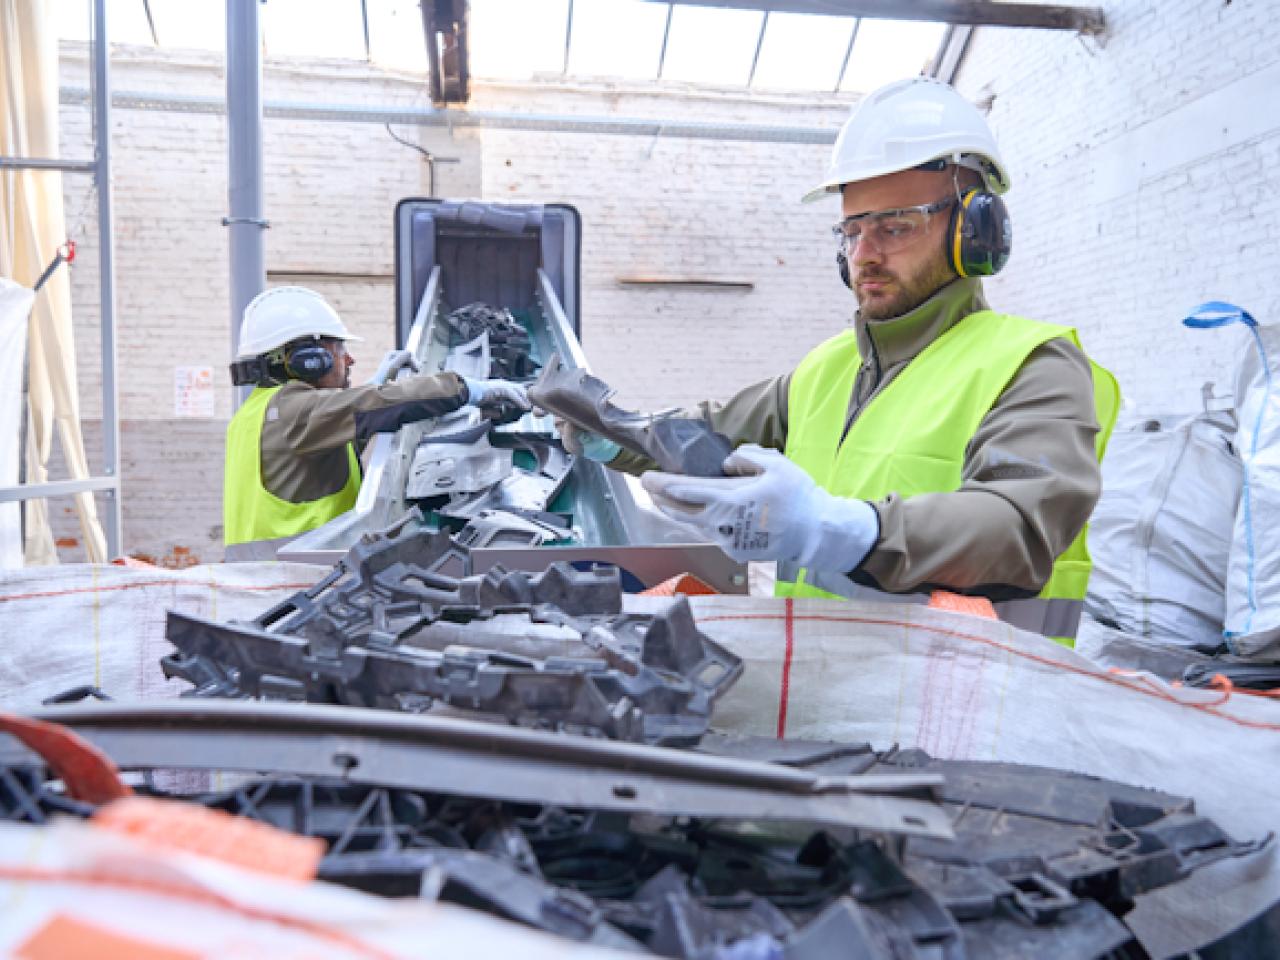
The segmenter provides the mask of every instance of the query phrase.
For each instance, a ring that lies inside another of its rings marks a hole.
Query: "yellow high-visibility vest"
[[[355,505],[360,485],[360,467],[353,445],[347,444],[348,474],[344,486],[337,492],[315,500],[294,503],[275,496],[264,487],[261,469],[261,437],[263,424],[270,401],[280,387],[265,388],[257,387],[228,424],[224,480],[224,544],[231,545],[295,536],[319,526],[349,510]]]
[[[786,455],[832,495],[875,501],[893,492],[904,498],[924,493],[953,491],[960,488],[965,451],[981,423],[1031,353],[1049,340],[1063,337],[1080,346],[1076,330],[988,310],[968,315],[931,343],[871,400],[842,438],[854,382],[861,363],[855,331],[849,329],[817,347],[800,364],[790,382]],[[1007,619],[1071,645],[1091,571],[1086,527],[1056,560],[1050,580],[1036,599],[997,605],[1017,612]],[[848,597],[860,592],[848,577],[825,575],[780,562],[776,590],[777,596]],[[1119,409],[1119,387],[1111,373],[1091,361],[1099,431],[1095,445],[1100,462]]]

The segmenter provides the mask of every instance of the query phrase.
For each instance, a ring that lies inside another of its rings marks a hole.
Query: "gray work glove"
[[[504,404],[513,405],[524,410],[531,410],[531,404],[525,387],[519,384],[499,379],[489,379],[485,380],[461,377],[467,389],[468,394],[467,405],[482,407],[492,407]]]
[[[602,463],[609,463],[621,453],[622,447],[614,441],[578,427],[560,418],[555,418],[555,426],[563,446],[568,453]]]
[[[387,383],[392,382],[400,371],[406,367],[417,373],[420,366],[409,350],[391,350],[383,358],[369,382],[371,384]]]
[[[791,561],[810,569],[847,573],[858,567],[879,538],[879,521],[875,509],[865,501],[834,496],[817,485],[807,472],[777,451],[744,444],[724,460],[725,477],[703,478],[652,471],[644,474],[640,481],[660,510],[672,519],[694,525],[736,561],[769,560]]]

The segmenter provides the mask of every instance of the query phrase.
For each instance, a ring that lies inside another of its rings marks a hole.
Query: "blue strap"
[[[1241,322],[1250,327],[1256,327],[1257,323],[1250,313],[1238,306],[1222,301],[1208,301],[1194,308],[1190,315],[1183,319],[1182,323],[1188,327],[1204,329],[1224,326],[1230,323]]]
[[[1249,466],[1256,457],[1258,450],[1258,437],[1261,432],[1264,412],[1272,406],[1270,398],[1273,388],[1271,365],[1255,319],[1241,307],[1221,301],[1209,301],[1198,306],[1181,322],[1188,327],[1204,329],[1221,327],[1238,321],[1249,327],[1258,351],[1265,384],[1265,397],[1259,408],[1253,428],[1252,442],[1248,451],[1241,451],[1244,464],[1241,500],[1242,522],[1245,536],[1247,556],[1247,593],[1248,611],[1243,628],[1238,631],[1224,631],[1224,638],[1231,653],[1237,653],[1234,640],[1251,633],[1254,618],[1258,610],[1256,574],[1256,551],[1251,482]]]

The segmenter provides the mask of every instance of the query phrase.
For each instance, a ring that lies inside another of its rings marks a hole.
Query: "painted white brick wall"
[[[1199,408],[1201,384],[1214,380],[1219,394],[1231,391],[1238,354],[1245,346],[1242,332],[1189,331],[1178,322],[1196,304],[1213,298],[1237,302],[1261,320],[1280,322],[1280,129],[1280,25],[1274,5],[1186,0],[1117,0],[1104,6],[1110,29],[1101,42],[1047,31],[978,29],[956,79],[956,86],[977,102],[993,97],[990,119],[1015,181],[1008,197],[1015,225],[1015,251],[1005,272],[987,286],[993,306],[1077,327],[1093,357],[1116,372],[1127,400],[1141,412],[1191,411]]]

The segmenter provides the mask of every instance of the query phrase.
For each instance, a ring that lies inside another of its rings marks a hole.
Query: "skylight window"
[[[653,80],[657,73],[663,34],[666,26],[668,10],[665,6],[638,0],[579,0],[574,5],[568,72],[575,75],[599,77],[615,77],[634,80]]]
[[[937,56],[947,27],[941,23],[779,13],[622,0],[471,0],[469,23],[470,71],[473,77],[518,80],[550,75],[622,79],[639,83],[656,80],[779,91],[866,92],[892,80],[917,75]],[[366,60],[408,73],[426,74],[428,67],[419,0],[368,0],[368,52],[360,0],[268,0],[259,7],[264,47],[271,59],[312,58]],[[226,23],[224,0],[150,0],[151,22],[143,0],[112,0],[107,4],[108,30],[113,43],[150,46],[154,36],[162,48],[223,51]],[[90,31],[89,0],[46,0],[53,4],[60,38],[87,42]]]
[[[677,5],[673,12],[662,79],[720,86],[740,86],[746,84],[754,57],[764,14],[759,12],[713,8],[688,7]]]
[[[854,18],[774,13],[769,18],[752,83],[752,88],[780,90],[835,90],[855,22]]]
[[[308,57],[364,60],[366,55],[360,0],[271,0],[261,6],[260,21],[266,54],[272,58],[295,57]]]
[[[562,73],[564,62],[568,0],[473,0],[469,22],[471,75],[477,77],[512,79],[526,79],[541,73]]]
[[[892,81],[918,75],[939,51],[946,28],[945,23],[864,19],[861,23],[841,88],[845,92],[866,93]]]

